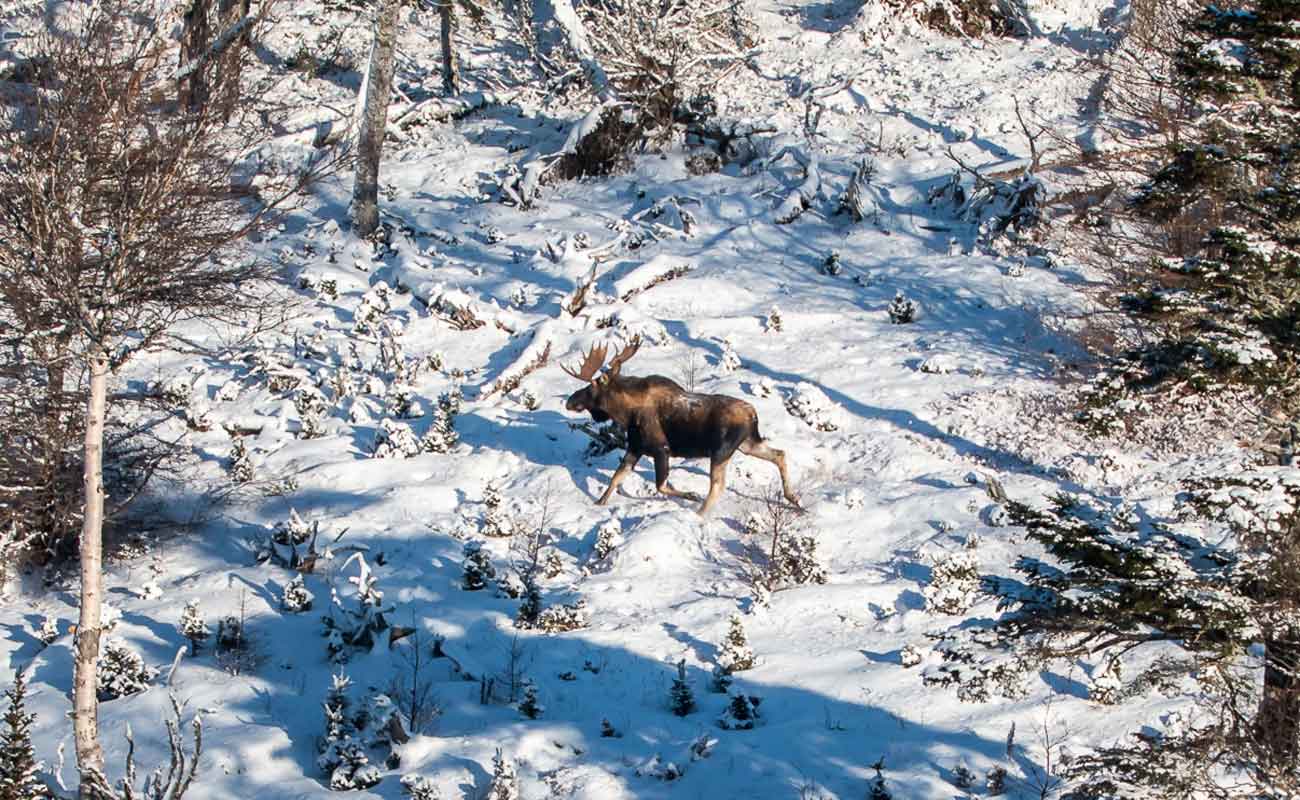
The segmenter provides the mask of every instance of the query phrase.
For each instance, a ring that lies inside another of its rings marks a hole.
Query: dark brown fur
[[[621,364],[634,354],[640,342],[634,342],[615,358],[605,375],[594,375],[605,358],[603,347],[589,354],[581,371],[569,373],[589,384],[569,397],[565,409],[576,412],[589,412],[596,421],[613,420],[627,431],[628,450],[597,504],[604,504],[643,455],[654,459],[657,489],[667,495],[699,499],[696,495],[679,491],[668,485],[669,457],[710,458],[710,490],[699,511],[705,515],[716,502],[725,485],[726,464],[737,450],[774,463],[779,469],[786,498],[797,506],[797,501],[789,485],[783,452],[767,446],[759,433],[757,414],[752,404],[725,395],[690,393],[666,376],[626,377],[619,375]]]

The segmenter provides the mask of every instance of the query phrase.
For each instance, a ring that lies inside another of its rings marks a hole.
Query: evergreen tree
[[[740,614],[732,613],[729,619],[729,628],[727,636],[719,650],[717,659],[718,665],[723,671],[729,674],[750,669],[754,666],[755,658],[753,651],[748,644]]]
[[[209,637],[210,632],[199,611],[197,598],[187,601],[178,624],[178,630],[191,644],[191,655],[195,657],[198,653],[201,643]]]
[[[31,725],[35,716],[25,712],[26,678],[24,671],[20,670],[15,675],[13,687],[4,692],[9,702],[9,708],[3,719],[7,728],[0,736],[0,800],[40,800],[48,796],[44,787],[37,777],[37,765],[31,740]]]
[[[696,702],[692,691],[687,681],[686,676],[685,660],[683,659],[677,665],[678,675],[674,680],[670,690],[670,709],[675,715],[684,717],[696,709]]]
[[[524,685],[524,696],[518,707],[521,714],[530,719],[536,719],[541,716],[545,709],[538,701],[536,684],[530,680]]]
[[[504,756],[502,752],[498,747],[495,754],[493,762],[493,776],[487,791],[485,800],[519,800],[519,792],[515,770],[513,762]]]

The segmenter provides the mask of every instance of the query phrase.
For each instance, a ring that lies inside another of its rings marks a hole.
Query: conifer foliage
[[[6,727],[0,734],[0,800],[41,800],[48,796],[43,785],[36,776],[38,768],[31,740],[31,726],[35,716],[25,712],[26,678],[24,671],[20,670],[15,675],[13,687],[4,692],[9,704],[3,720]]]

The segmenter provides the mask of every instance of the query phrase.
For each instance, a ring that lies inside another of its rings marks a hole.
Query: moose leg
[[[609,485],[597,502],[597,505],[605,505],[613,494],[617,487],[633,469],[640,458],[640,454],[629,450],[623,458],[612,477]]]
[[[727,460],[712,459],[710,467],[710,488],[707,496],[698,512],[702,516],[707,515],[725,489]]]
[[[654,454],[656,485],[659,492],[669,497],[679,497],[691,500],[700,500],[699,495],[689,492],[683,492],[674,488],[668,483],[669,461],[669,454],[667,450],[661,450]]]
[[[774,463],[778,468],[782,484],[783,493],[787,501],[797,508],[801,508],[797,497],[791,488],[786,465],[784,452],[771,447],[761,440],[750,439],[739,445],[742,453]]]

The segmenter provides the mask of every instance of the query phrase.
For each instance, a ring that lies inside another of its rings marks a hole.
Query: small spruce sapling
[[[720,648],[717,659],[718,666],[727,672],[732,673],[751,669],[755,663],[755,658],[752,648],[749,646],[740,615],[733,612],[729,618],[729,629],[725,639]]]
[[[621,737],[621,733],[613,726],[607,718],[602,718],[600,735],[604,738],[617,738]]]
[[[886,785],[886,781],[883,774],[884,766],[884,760],[883,757],[871,766],[876,772],[876,776],[869,781],[867,796],[867,800],[893,800],[893,797]]]
[[[536,684],[531,680],[527,680],[524,685],[524,694],[523,698],[519,704],[518,709],[523,716],[529,719],[536,719],[541,716],[546,708],[538,702]]]
[[[251,482],[255,476],[255,472],[251,457],[242,438],[235,438],[231,446],[229,474],[233,482],[241,484]]]
[[[493,775],[484,800],[519,800],[520,796],[517,779],[513,762],[504,756],[500,748],[498,748],[493,759]]]
[[[766,319],[766,331],[776,333],[782,332],[784,323],[779,307],[774,305],[770,310]]]
[[[113,638],[106,641],[97,666],[98,699],[103,702],[145,691],[150,683],[157,674],[156,670],[145,665],[143,657],[120,639]]]
[[[761,697],[746,695],[742,691],[731,696],[727,709],[717,720],[717,725],[725,730],[750,730],[756,726],[759,715],[758,706],[761,702]]]
[[[31,726],[35,716],[25,711],[26,685],[25,671],[20,669],[15,674],[13,686],[4,692],[9,704],[3,719],[7,729],[0,735],[0,800],[43,800],[49,796],[44,786],[37,776],[38,765],[31,739]]]
[[[182,636],[190,642],[191,648],[191,656],[197,656],[199,652],[202,642],[210,636],[210,631],[199,610],[199,600],[191,599],[186,603],[178,623],[178,629]]]
[[[37,633],[37,638],[44,644],[48,646],[58,639],[60,635],[59,627],[57,619],[53,617],[46,617]]]
[[[469,541],[464,544],[463,549],[464,557],[463,566],[462,587],[468,591],[477,591],[483,589],[497,576],[489,555],[483,548],[483,542]]]
[[[685,717],[696,709],[696,703],[692,689],[687,681],[686,674],[685,659],[678,661],[677,670],[677,676],[673,681],[670,691],[670,709],[674,715]]]
[[[987,794],[991,796],[999,796],[1005,794],[1006,790],[1007,770],[1001,766],[994,766],[987,774],[985,784]]]
[[[592,553],[593,559],[597,561],[605,561],[612,555],[622,538],[621,534],[622,526],[620,521],[616,518],[610,518],[597,529],[596,541]]]
[[[304,577],[298,573],[284,589],[281,600],[281,608],[288,613],[301,613],[311,609],[314,601],[314,595],[306,588]]]
[[[842,271],[842,267],[840,255],[838,251],[832,251],[826,256],[819,270],[825,275],[834,277],[840,275]]]
[[[918,308],[915,301],[904,296],[902,292],[898,291],[888,307],[887,311],[891,324],[905,324],[914,322],[916,317]]]
[[[436,785],[430,778],[414,773],[403,775],[400,781],[402,788],[403,794],[415,800],[441,800],[442,796]]]

